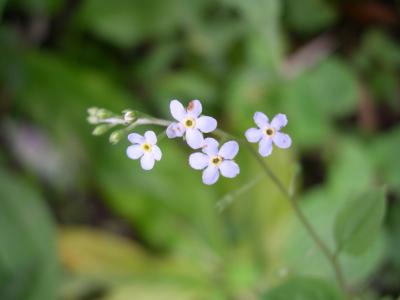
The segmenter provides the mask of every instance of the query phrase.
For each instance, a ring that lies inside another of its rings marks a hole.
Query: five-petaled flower
[[[256,143],[259,142],[259,151],[260,155],[264,157],[269,156],[272,152],[272,141],[277,147],[285,149],[291,147],[291,139],[289,135],[280,132],[281,128],[285,127],[288,123],[286,115],[282,114],[278,114],[273,118],[271,123],[269,123],[269,119],[264,113],[260,112],[256,112],[253,118],[258,127],[259,128],[251,128],[246,131],[245,135],[248,141],[252,143]]]
[[[208,185],[212,185],[218,180],[220,173],[225,177],[232,178],[238,175],[240,171],[239,166],[232,160],[237,154],[239,150],[239,144],[235,141],[229,141],[221,146],[220,150],[218,150],[219,143],[214,138],[206,138],[203,143],[202,150],[203,153],[197,152],[190,155],[189,159],[189,163],[191,167],[197,170],[202,170],[204,169],[202,177],[203,183]]]
[[[186,109],[184,107],[178,100],[172,100],[170,103],[170,111],[172,115],[178,122],[174,122],[169,125],[166,131],[166,133],[169,138],[182,137],[186,132],[185,138],[189,146],[194,149],[200,148],[204,141],[203,133],[209,133],[215,130],[217,126],[217,122],[214,118],[207,116],[200,116],[202,111],[202,106],[199,100],[192,100]]]
[[[132,159],[137,159],[141,158],[140,162],[141,166],[144,170],[151,170],[155,164],[155,160],[159,161],[162,157],[162,153],[159,147],[156,145],[157,141],[157,137],[153,131],[146,131],[144,136],[137,133],[132,133],[128,135],[128,140],[134,145],[130,145],[127,149],[127,156]]]

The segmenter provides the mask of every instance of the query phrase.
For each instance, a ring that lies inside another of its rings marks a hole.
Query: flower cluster
[[[202,170],[202,179],[204,184],[211,185],[215,183],[221,175],[228,178],[235,178],[240,172],[240,168],[234,160],[239,151],[239,144],[235,141],[228,141],[220,147],[216,139],[204,136],[204,134],[211,133],[217,129],[217,121],[213,117],[202,115],[202,103],[198,100],[191,100],[186,108],[177,100],[171,100],[170,105],[170,112],[175,121],[169,121],[147,117],[140,118],[140,113],[132,111],[124,111],[122,116],[117,116],[106,110],[94,108],[89,109],[89,123],[98,124],[93,133],[97,135],[103,133],[117,125],[123,125],[128,127],[113,132],[110,136],[110,142],[117,143],[125,133],[140,125],[150,124],[163,126],[167,127],[165,132],[168,138],[183,138],[191,149],[200,150],[189,155],[189,165],[196,170]],[[289,135],[282,133],[281,129],[287,125],[288,121],[284,114],[277,114],[270,123],[268,116],[261,112],[255,112],[253,119],[258,128],[250,128],[245,133],[246,139],[252,143],[259,143],[259,154],[264,157],[269,156],[272,152],[273,145],[284,149],[291,147],[291,139]],[[156,161],[160,161],[162,157],[162,151],[157,145],[157,137],[154,131],[146,131],[143,136],[135,132],[128,135],[128,139],[132,144],[127,149],[127,156],[134,160],[140,159],[140,165],[145,170],[151,170],[154,166]]]

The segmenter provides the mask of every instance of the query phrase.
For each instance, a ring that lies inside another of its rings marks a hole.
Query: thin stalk
[[[305,229],[316,245],[329,262],[334,272],[336,279],[341,290],[347,299],[350,299],[348,292],[345,280],[342,269],[339,262],[338,257],[334,252],[332,252],[326,244],[319,236],[312,225],[302,211],[297,202],[294,196],[288,191],[280,180],[276,176],[266,163],[251,146],[251,145],[244,140],[236,137],[232,135],[221,130],[216,130],[214,134],[226,137],[230,137],[238,140],[241,144],[246,146],[249,151],[262,168],[266,175],[270,177],[270,178],[280,191],[288,200],[295,214]]]
[[[288,199],[291,206],[295,214],[312,239],[316,245],[321,251],[331,265],[340,288],[345,296],[349,298],[347,289],[343,273],[338,258],[329,248],[326,244],[319,236],[300,208],[296,200],[287,190],[284,186],[282,182],[279,180],[266,163],[255,151],[251,146],[246,143],[247,147],[250,151],[252,155],[258,162],[262,168],[264,172],[268,175],[284,196]]]

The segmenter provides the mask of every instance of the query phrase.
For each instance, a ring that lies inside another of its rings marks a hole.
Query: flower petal
[[[253,117],[254,120],[258,127],[262,129],[267,126],[269,125],[269,120],[267,116],[264,113],[260,112],[256,112]]]
[[[136,144],[140,144],[144,142],[144,137],[141,135],[137,133],[132,133],[128,135],[128,139],[131,143]]]
[[[202,133],[197,129],[187,129],[186,132],[186,140],[188,145],[193,149],[197,149],[201,147],[203,143],[204,139]]]
[[[276,132],[273,138],[273,141],[277,147],[284,149],[285,149],[290,147],[292,142],[290,136],[286,134],[280,132]]]
[[[221,146],[219,153],[219,155],[225,159],[233,159],[237,154],[239,150],[239,146],[237,142],[235,141],[228,141]]]
[[[162,154],[161,150],[157,145],[153,145],[152,148],[152,153],[155,160],[160,161],[162,156]]]
[[[217,122],[216,119],[213,118],[208,116],[200,116],[196,121],[196,127],[202,131],[202,132],[207,133],[211,132],[215,130],[217,126]]]
[[[203,143],[202,146],[202,151],[208,155],[210,156],[214,156],[218,154],[218,150],[219,144],[217,140],[213,138],[206,138]]]
[[[183,105],[177,100],[172,100],[170,103],[170,111],[172,116],[178,121],[180,121],[185,118],[187,114],[185,109]]]
[[[254,128],[249,128],[245,133],[246,138],[249,142],[254,143],[259,142],[262,136],[262,131],[260,129]]]
[[[189,163],[192,168],[197,170],[201,170],[208,166],[209,162],[209,157],[203,153],[197,152],[198,153],[194,153],[189,156]]]
[[[152,131],[146,131],[144,135],[145,138],[147,142],[153,145],[155,145],[157,142],[157,138],[156,134]]]
[[[168,138],[182,137],[185,132],[185,127],[180,123],[174,123],[176,122],[172,123],[167,127],[166,132]]]
[[[262,138],[259,144],[259,151],[260,155],[264,157],[269,156],[272,152],[272,139],[270,138],[265,137],[263,138]]]
[[[202,176],[202,180],[204,184],[208,185],[212,185],[213,184],[218,180],[219,176],[219,174],[218,167],[212,166],[208,166],[203,172]]]
[[[287,118],[285,114],[278,114],[272,119],[271,126],[274,127],[276,130],[280,130],[281,128],[286,126],[288,122]]]
[[[224,160],[219,167],[220,170],[222,175],[225,177],[231,178],[235,177],[240,173],[240,169],[237,163],[231,160]]]
[[[143,154],[143,151],[140,145],[136,144],[128,147],[126,151],[127,155],[130,159],[136,159],[140,158]]]
[[[145,170],[150,170],[154,167],[155,161],[155,160],[152,154],[150,153],[145,153],[142,157],[140,163],[141,163],[141,167]]]
[[[191,116],[195,118],[196,118],[201,114],[202,110],[202,105],[200,101],[198,100],[193,100],[189,102],[187,109],[187,113]]]

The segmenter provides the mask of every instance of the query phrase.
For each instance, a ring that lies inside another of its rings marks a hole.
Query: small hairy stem
[[[295,214],[307,232],[313,240],[316,245],[321,251],[331,265],[340,288],[348,300],[349,297],[343,273],[338,258],[329,248],[325,243],[319,236],[300,208],[295,198],[288,191],[283,184],[275,175],[266,163],[255,151],[249,144],[245,143],[252,155],[258,162],[262,168],[264,172],[268,175],[284,196],[288,199]]]
[[[340,288],[346,299],[350,299],[342,269],[339,261],[337,255],[332,251],[329,248],[323,240],[319,236],[300,208],[293,194],[288,191],[280,180],[276,176],[266,163],[252,147],[249,143],[243,139],[238,138],[232,135],[221,130],[216,130],[214,134],[224,137],[230,137],[235,139],[239,141],[242,145],[246,146],[249,151],[256,160],[260,165],[265,173],[270,178],[280,191],[288,200],[296,216],[303,226],[316,245],[329,262],[334,272],[337,281]]]

